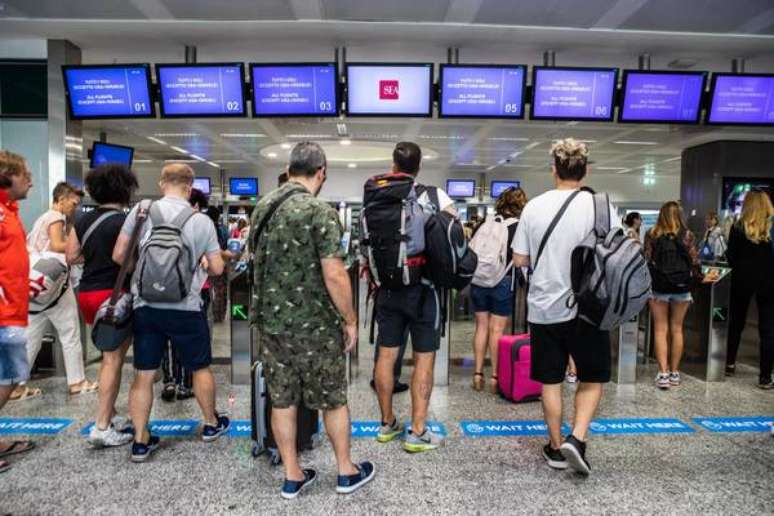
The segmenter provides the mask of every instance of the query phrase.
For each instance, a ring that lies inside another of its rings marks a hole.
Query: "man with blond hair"
[[[150,290],[146,284],[144,267],[138,267],[133,276],[131,289],[134,296],[134,363],[136,374],[129,395],[130,414],[135,428],[135,435],[131,458],[133,462],[144,462],[159,445],[159,438],[150,434],[147,426],[153,402],[153,387],[155,372],[160,367],[167,341],[171,342],[182,366],[193,372],[193,390],[204,419],[202,438],[205,442],[214,441],[228,430],[230,422],[228,417],[218,414],[215,405],[215,380],[210,367],[212,360],[209,329],[202,308],[201,288],[209,275],[215,276],[222,273],[224,266],[214,225],[207,216],[192,209],[188,203],[195,173],[186,164],[172,163],[162,169],[159,185],[163,198],[148,205],[146,201],[135,207],[128,215],[117,241],[113,254],[114,261],[121,264],[132,251],[129,247],[131,236],[137,222],[139,209],[148,210],[148,217],[140,231],[138,263],[152,263],[155,258],[149,254],[163,251],[163,247],[148,244],[164,232],[162,237],[178,243],[183,257],[190,257],[190,269],[186,271],[183,258],[179,261],[177,270],[182,278],[190,278],[190,284],[181,285],[179,300],[168,300],[171,295],[155,282]]]

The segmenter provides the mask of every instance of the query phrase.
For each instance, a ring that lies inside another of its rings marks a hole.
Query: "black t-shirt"
[[[83,273],[79,287],[80,291],[108,290],[113,288],[119,272],[120,266],[112,260],[112,255],[115,244],[126,216],[123,212],[106,218],[91,235],[85,247],[82,245],[82,254],[85,260]],[[76,235],[81,243],[86,232],[93,222],[107,211],[117,211],[109,208],[97,208],[79,218],[75,224]]]

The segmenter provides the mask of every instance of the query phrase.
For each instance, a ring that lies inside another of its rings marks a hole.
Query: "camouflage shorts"
[[[347,404],[346,358],[341,345],[338,351],[332,352],[312,341],[281,335],[263,335],[261,339],[261,355],[267,382],[267,388],[273,407],[280,408],[303,405],[310,409],[321,410],[334,409]]]

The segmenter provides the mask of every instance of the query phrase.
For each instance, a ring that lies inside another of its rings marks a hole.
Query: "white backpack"
[[[512,264],[506,262],[508,245],[510,244],[508,237],[508,227],[517,222],[516,218],[505,219],[499,215],[491,218],[487,218],[471,240],[470,247],[478,256],[478,264],[472,282],[475,286],[490,288],[496,286],[506,275],[511,268]]]

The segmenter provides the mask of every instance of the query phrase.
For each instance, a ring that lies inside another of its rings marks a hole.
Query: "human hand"
[[[209,269],[209,262],[206,256],[207,255],[203,256],[202,257],[200,261],[200,265],[205,271]]]
[[[353,351],[357,345],[358,339],[358,330],[357,323],[350,324],[345,324],[343,328],[344,345],[344,349],[345,353],[349,353]]]

